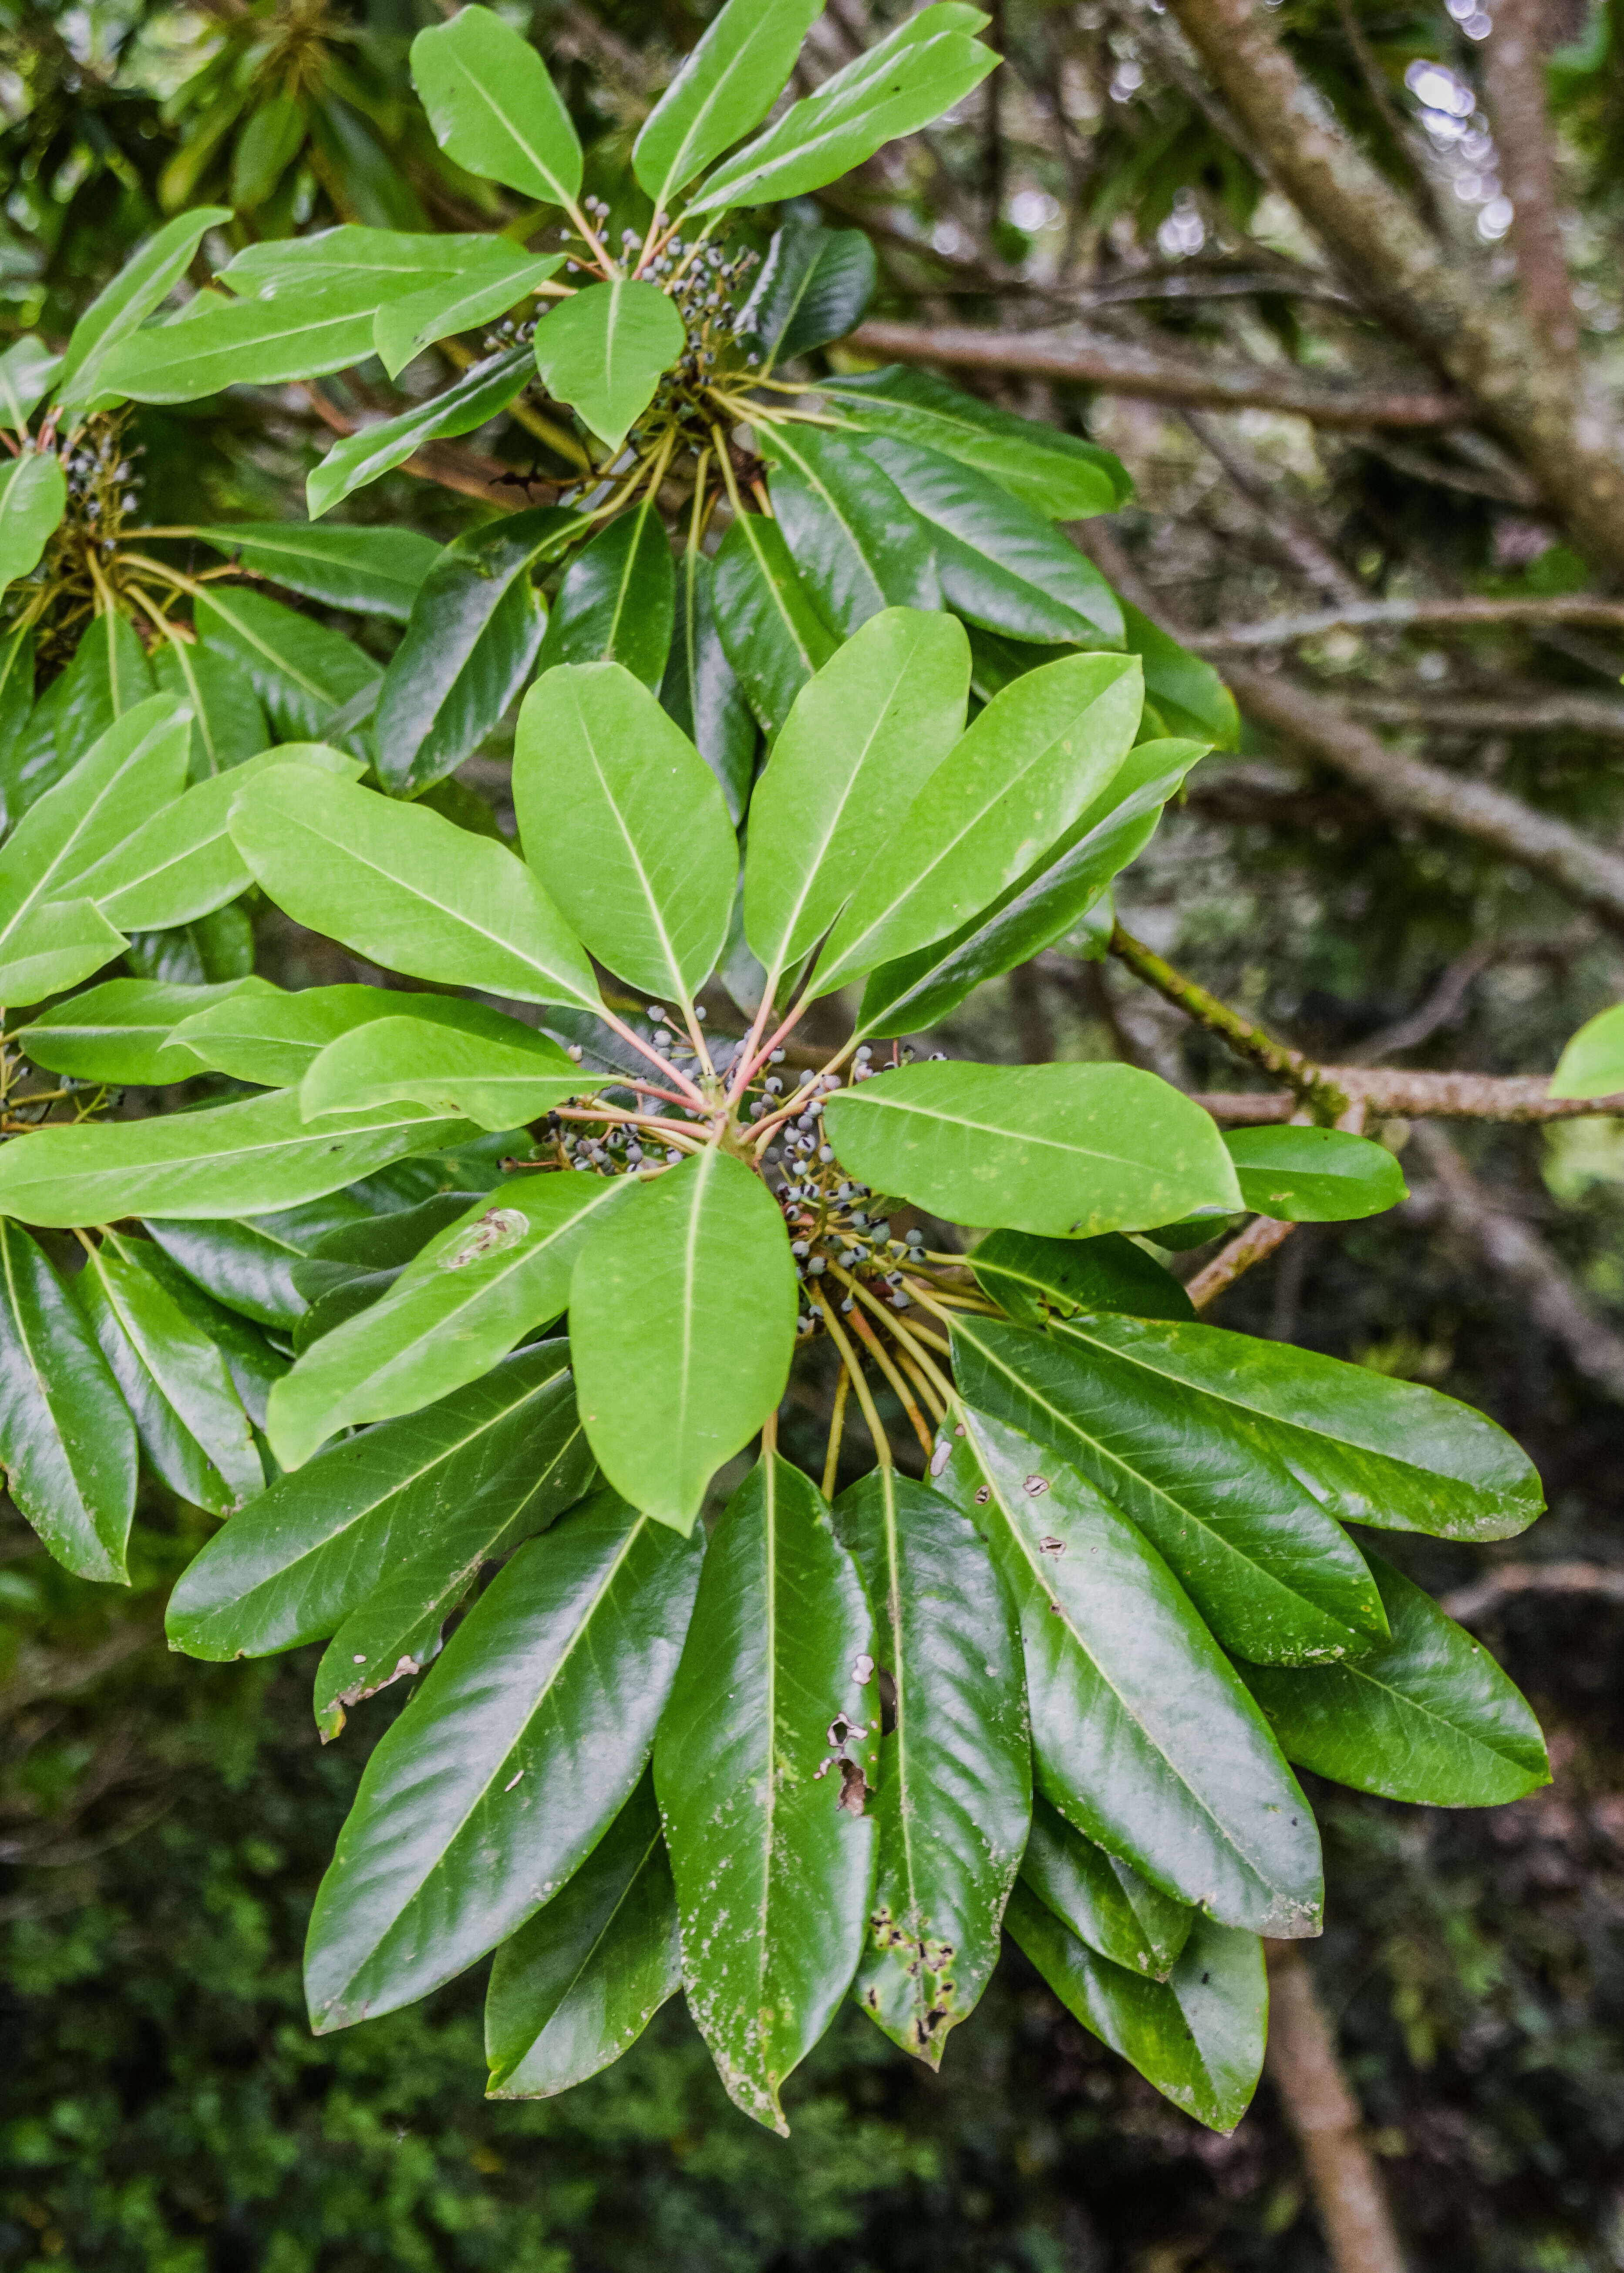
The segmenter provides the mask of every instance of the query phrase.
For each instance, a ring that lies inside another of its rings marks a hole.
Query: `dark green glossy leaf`
[[[932,373],[894,364],[874,371],[825,380],[821,386],[844,416],[861,431],[922,446],[980,472],[1049,520],[1074,521],[1116,510],[1130,500],[1132,484],[1119,461],[1110,453],[1046,424],[1015,416],[957,389]]]
[[[961,1384],[978,1406],[1056,1451],[1121,1507],[1161,1552],[1219,1639],[1258,1662],[1298,1663],[1357,1654],[1385,1637],[1386,1622],[1374,1581],[1356,1547],[1286,1467],[1244,1432],[1227,1426],[1222,1410],[1199,1407],[1114,1356],[1098,1332],[1116,1323],[1109,1314],[1085,1314],[1074,1339],[1067,1328],[1048,1336],[979,1318],[966,1323],[958,1342]]]
[[[221,773],[267,748],[273,739],[251,678],[237,663],[197,641],[184,642],[172,638],[152,658],[156,688],[187,702],[192,711],[190,778],[195,783]]]
[[[250,1221],[175,1221],[148,1216],[145,1227],[162,1248],[199,1287],[240,1315],[282,1332],[297,1324],[308,1305],[294,1282],[293,1271],[341,1212],[340,1219],[350,1213],[352,1203],[342,1193]]]
[[[411,47],[411,72],[437,139],[456,164],[547,203],[568,206],[580,190],[583,161],[579,139],[541,57],[516,30],[485,7],[463,7],[451,20],[418,34]]]
[[[756,341],[765,371],[846,337],[862,319],[875,289],[878,267],[872,241],[861,229],[833,230],[792,221],[774,232],[762,274],[739,320],[738,330]]]
[[[803,39],[820,11],[821,0],[729,0],[690,51],[643,127],[633,150],[633,166],[638,181],[657,209],[669,207],[678,191],[768,114],[789,77]]]
[[[1239,719],[1234,699],[1212,665],[1182,647],[1130,604],[1121,602],[1124,645],[1142,659],[1147,690],[1169,732],[1207,739],[1221,749],[1235,749],[1239,739]]]
[[[1234,1160],[1244,1201],[1249,1209],[1278,1219],[1302,1222],[1344,1221],[1375,1215],[1400,1204],[1409,1194],[1397,1159],[1384,1146],[1342,1130],[1317,1127],[1267,1126],[1227,1132],[1223,1140]]]
[[[1087,1240],[1041,1238],[1026,1233],[1004,1230],[992,1233],[977,1246],[969,1260],[982,1287],[1017,1323],[1035,1326],[1045,1324],[1045,1305],[1068,1316],[1079,1308],[1119,1309],[1144,1317],[1192,1319],[1196,1314],[1182,1285],[1132,1241],[1115,1233]]]
[[[973,1524],[931,1489],[884,1467],[847,1489],[834,1509],[838,1532],[856,1559],[876,1616],[873,1654],[892,1682],[891,1728],[880,1742],[876,1775],[879,1856],[868,1941],[853,1993],[889,2037],[936,2068],[951,2030],[972,2011],[997,1962],[1001,1916],[1026,1843],[1032,1807],[1031,1752],[1019,1630],[1005,1587]]]
[[[257,1429],[264,1429],[270,1390],[287,1369],[288,1360],[274,1348],[259,1328],[205,1293],[154,1238],[139,1242],[141,1266],[157,1280],[188,1322],[219,1350],[242,1405]]]
[[[126,1582],[125,1549],[135,1501],[137,1437],[127,1407],[91,1331],[46,1257],[17,1224],[0,1217],[0,1459],[11,1497],[56,1559],[83,1579]]]
[[[711,560],[695,546],[687,547],[676,568],[673,633],[660,694],[663,707],[697,747],[721,786],[731,821],[737,827],[748,803],[758,737],[755,718],[724,649],[717,625]]]
[[[316,527],[294,523],[250,523],[199,529],[203,540],[279,585],[329,605],[406,622],[423,581],[444,550],[425,536],[401,528]]]
[[[1298,1669],[1242,1666],[1238,1669],[1289,1759],[1335,1781],[1390,1798],[1433,1806],[1484,1807],[1518,1798],[1551,1781],[1545,1747],[1533,1712],[1484,1647],[1402,1574],[1373,1557],[1372,1564],[1390,1624],[1391,1639],[1353,1663]]]
[[[1038,1786],[1072,1826],[1134,1865],[1163,1891],[1229,1924],[1288,1939],[1319,1932],[1322,1894],[1318,1837],[1311,1812],[1257,1709],[1165,1564],[1136,1527],[1053,1451],[974,1408],[943,1482],[967,1513],[978,1507],[1017,1603],[1024,1640]]]
[[[551,396],[572,408],[612,453],[619,454],[628,432],[650,404],[663,374],[677,364],[686,347],[686,333],[673,300],[653,283],[617,278],[588,286],[542,312],[533,341],[537,367]]]
[[[19,1031],[19,1043],[34,1063],[77,1079],[120,1084],[161,1085],[187,1078],[199,1069],[191,1051],[168,1046],[168,1037],[177,1023],[199,1009],[229,998],[239,991],[271,992],[266,982],[252,979],[202,986],[119,978],[73,996]]]
[[[20,762],[28,739],[26,731],[34,705],[34,652],[33,630],[25,626],[0,640],[0,827],[13,828],[31,800],[29,785]]]
[[[293,96],[275,94],[261,102],[250,117],[232,154],[230,192],[236,206],[251,209],[268,200],[304,143],[308,125],[304,104]]]
[[[1023,1883],[1070,1931],[1113,1963],[1154,1980],[1165,1980],[1188,1939],[1198,1913],[1161,1893],[1130,1865],[1088,1841],[1039,1796],[1034,1806],[1031,1832],[1019,1873]]]
[[[442,393],[397,415],[336,441],[306,480],[307,509],[313,521],[354,491],[399,465],[428,442],[470,433],[499,415],[522,392],[534,363],[528,345],[504,350],[471,366]]]
[[[739,515],[724,536],[715,558],[713,587],[717,620],[726,656],[763,731],[772,737],[780,730],[801,688],[833,654],[840,642],[814,606],[778,524],[758,514]]]
[[[518,1550],[472,1609],[409,1706],[374,1750],[312,1912],[305,1983],[314,2027],[321,2033],[399,2007],[458,1974],[546,1902],[584,1862],[637,1784],[677,1667],[699,1574],[702,1542],[681,1542],[608,1492],[600,1492]]]
[[[338,633],[257,592],[214,586],[194,610],[198,629],[205,643],[238,665],[249,679],[280,741],[320,741],[336,714],[380,677],[379,666],[356,645]]]
[[[96,618],[83,636],[61,680],[62,693],[52,715],[58,759],[64,772],[80,760],[89,746],[124,716],[147,702],[156,691],[152,666],[129,620],[110,611]],[[36,724],[45,706],[42,702],[34,715]]]
[[[618,663],[646,686],[658,690],[666,667],[674,618],[674,576],[670,547],[653,494],[595,536],[567,568],[553,603],[539,657],[541,671],[560,664]]]
[[[497,1951],[485,2008],[486,2050],[491,2071],[487,2097],[502,2099],[550,2097],[597,2074],[627,2051],[682,1981],[678,1907],[651,1782],[645,1778],[588,1859],[561,1890]]]
[[[734,2104],[767,2127],[786,2134],[779,2089],[831,2022],[860,1961],[875,1872],[876,1826],[865,1805],[878,1747],[871,1615],[855,1564],[836,1537],[826,1504],[807,1477],[774,1454],[762,1460],[733,1497],[712,1539],[680,1669],[659,1734],[654,1768],[680,1913],[684,1985],[689,2007]]]
[[[920,520],[861,443],[810,425],[771,429],[763,447],[774,468],[770,487],[777,522],[822,616],[848,635],[889,606],[930,611],[942,605],[931,539]]]

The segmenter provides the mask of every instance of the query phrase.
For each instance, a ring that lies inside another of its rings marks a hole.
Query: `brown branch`
[[[1425,696],[1350,694],[1341,697],[1350,712],[1378,724],[1428,727],[1441,732],[1475,733],[1564,731],[1624,740],[1624,705],[1605,697],[1555,687],[1481,697],[1463,694]]]
[[[1113,928],[1109,950],[1141,979],[1192,1019],[1220,1038],[1237,1056],[1290,1084],[1300,1104],[1308,1106],[1321,1121],[1333,1121],[1349,1111],[1349,1095],[1327,1081],[1322,1070],[1303,1053],[1282,1042],[1169,964],[1118,924]]]
[[[1244,1227],[1215,1257],[1186,1283],[1185,1291],[1197,1312],[1204,1311],[1245,1272],[1275,1251],[1297,1227],[1291,1222],[1259,1216]]]
[[[1521,598],[1463,597],[1417,600],[1357,600],[1332,608],[1182,634],[1185,644],[1202,653],[1279,648],[1342,628],[1474,626],[1507,625],[1586,624],[1624,629],[1624,601],[1586,594]]]
[[[1450,1617],[1470,1624],[1505,1600],[1527,1594],[1590,1594],[1624,1603],[1624,1570],[1582,1561],[1564,1561],[1534,1564],[1516,1564],[1502,1565],[1441,1597],[1439,1604]]]
[[[1424,1118],[1522,1124],[1594,1116],[1624,1116],[1624,1093],[1592,1100],[1553,1099],[1548,1094],[1549,1076],[1501,1077],[1463,1071],[1416,1071],[1342,1064],[1320,1068],[1325,1080],[1365,1106],[1374,1117]],[[1197,1093],[1195,1100],[1216,1120],[1236,1125],[1261,1125],[1288,1121],[1301,1106],[1291,1092]]]
[[[875,319],[858,327],[846,343],[860,352],[911,364],[939,364],[1086,385],[1119,395],[1213,409],[1262,408],[1304,416],[1321,426],[1354,429],[1375,427],[1431,428],[1459,423],[1464,408],[1457,395],[1418,386],[1369,386],[1320,379],[1289,366],[1274,369],[1180,356],[1077,328],[1031,334],[948,325],[932,326]]]
[[[1485,80],[1502,184],[1514,212],[1507,239],[1516,262],[1519,292],[1529,323],[1548,356],[1570,362],[1578,354],[1579,334],[1559,214],[1558,195],[1539,38],[1545,0],[1495,0],[1492,33],[1485,52]]]

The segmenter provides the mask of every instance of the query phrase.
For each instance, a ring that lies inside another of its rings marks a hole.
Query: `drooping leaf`
[[[332,606],[406,622],[417,592],[444,549],[429,538],[402,528],[314,527],[306,523],[249,523],[199,529],[200,538],[281,586]]]
[[[598,1492],[517,1551],[470,1613],[415,1696],[374,1750],[315,1904],[306,1955],[306,1986],[313,2025],[321,2033],[399,2007],[459,1973],[542,1907],[586,1859],[638,1783],[676,1669],[700,1573],[702,1542],[682,1542],[609,1492]]]
[[[1081,1308],[1118,1309],[1143,1317],[1193,1319],[1195,1311],[1182,1285],[1132,1241],[1115,1233],[1091,1239],[1041,1238],[1024,1232],[1000,1229],[981,1242],[970,1259],[981,1287],[1018,1323],[1036,1326],[1045,1323],[1044,1305],[1066,1316]]]
[[[832,2021],[861,1958],[875,1869],[876,1825],[865,1804],[878,1744],[871,1616],[856,1566],[836,1536],[827,1506],[806,1475],[770,1454],[739,1487],[717,1527],[707,1558],[687,1648],[658,1737],[654,1769],[678,1899],[687,2001],[733,2103],[763,2126],[786,2134],[780,2087]]]
[[[893,364],[877,371],[820,381],[821,388],[857,430],[919,445],[977,470],[1049,519],[1071,521],[1119,509],[1132,496],[1132,482],[1113,454],[1046,424],[1016,416],[953,387],[932,373]]]
[[[19,455],[0,464],[0,593],[36,566],[65,509],[68,487],[56,454],[26,449]]]
[[[670,548],[658,508],[658,499],[650,492],[630,512],[614,520],[586,545],[566,571],[553,603],[539,657],[543,673],[560,664],[617,663],[649,688],[658,689],[665,671],[674,619],[674,575]]]
[[[676,1898],[651,1782],[645,1778],[593,1852],[560,1892],[497,1950],[485,2007],[486,2051],[491,2071],[487,2097],[499,2099],[550,2097],[599,2072],[626,2052],[681,1983],[680,1940]]]
[[[0,827],[13,828],[32,799],[33,785],[25,776],[22,761],[29,739],[26,731],[34,707],[34,645],[32,628],[24,625],[0,640]]]
[[[762,446],[775,470],[770,482],[774,514],[793,556],[823,617],[848,635],[889,606],[931,611],[942,604],[930,535],[861,444],[815,426],[774,428]]]
[[[194,784],[223,772],[267,748],[273,739],[251,678],[236,662],[198,641],[170,638],[151,659],[156,689],[189,703],[192,715],[190,777]]]
[[[724,649],[716,619],[712,562],[697,546],[687,547],[676,571],[673,632],[660,694],[662,705],[705,759],[721,786],[731,821],[739,824],[748,801],[758,736],[755,717]]]
[[[1371,1564],[1392,1629],[1390,1640],[1346,1665],[1295,1669],[1242,1665],[1238,1669],[1289,1759],[1340,1782],[1387,1797],[1432,1806],[1485,1807],[1517,1799],[1551,1780],[1545,1747],[1534,1714],[1485,1649],[1408,1579],[1374,1557]]]
[[[0,1216],[0,1460],[11,1498],[55,1558],[82,1579],[127,1583],[125,1552],[135,1497],[138,1442],[129,1411],[85,1318],[38,1245],[14,1222]]]
[[[596,1010],[600,1000],[589,962],[534,874],[501,845],[470,835],[421,806],[400,805],[364,789],[300,769],[272,769],[246,784],[231,814],[231,835],[258,881],[293,919],[385,966],[433,981],[475,987],[522,1001],[567,1002]]]
[[[944,1478],[958,1503],[980,1515],[1016,1601],[1024,1641],[1038,1787],[1076,1829],[1133,1864],[1160,1889],[1229,1924],[1287,1939],[1319,1932],[1321,1890],[1319,1841],[1312,1813],[1257,1709],[1164,1563],[1135,1527],[1057,1455],[993,1417],[969,1408],[967,1437],[958,1444]]]
[[[766,116],[790,75],[805,34],[821,11],[822,0],[729,0],[689,52],[638,135],[632,155],[635,177],[658,210],[669,208],[675,196],[714,160]]]
[[[1034,1806],[1031,1832],[1020,1871],[1021,1881],[1071,1932],[1111,1962],[1154,1980],[1165,1980],[1187,1942],[1197,1916],[1193,1909],[1162,1894],[1130,1865],[1088,1841],[1039,1796]]]
[[[335,715],[380,676],[378,664],[342,634],[259,593],[215,586],[195,607],[196,626],[204,643],[238,665],[249,679],[280,741],[320,741]]]
[[[295,95],[272,94],[253,110],[232,154],[230,190],[235,206],[250,209],[268,200],[305,142],[308,121],[304,106]]]
[[[620,451],[628,431],[650,404],[662,375],[678,362],[686,346],[686,332],[673,299],[651,282],[618,279],[590,285],[543,314],[535,334],[536,364],[545,386],[556,401],[569,405],[613,454]]]
[[[530,348],[524,346],[501,351],[472,365],[441,393],[385,421],[362,428],[335,442],[306,480],[307,509],[313,521],[353,491],[401,464],[429,442],[470,433],[501,413],[522,391],[534,364]]]
[[[480,240],[481,256],[456,276],[437,279],[424,290],[380,308],[374,325],[374,343],[380,358],[393,379],[424,349],[440,340],[492,322],[534,292],[565,264],[561,253],[536,258],[500,237]]]
[[[264,1429],[269,1392],[287,1369],[288,1360],[274,1347],[259,1327],[206,1294],[156,1241],[148,1237],[139,1242],[141,1265],[165,1291],[185,1318],[220,1353],[243,1408],[257,1429]],[[264,1482],[261,1474],[254,1488]]]
[[[1256,1662],[1299,1663],[1357,1654],[1386,1639],[1386,1623],[1375,1582],[1357,1549],[1291,1473],[1244,1432],[1226,1425],[1222,1411],[1199,1407],[1112,1357],[1091,1335],[1111,1317],[1084,1313],[1087,1345],[981,1319],[967,1322],[959,1342],[963,1385],[980,1407],[1054,1449],[1123,1509],[1160,1551],[1217,1638]]]
[[[467,6],[447,22],[418,34],[411,47],[411,74],[438,141],[449,156],[470,171],[549,203],[569,206],[581,188],[583,160],[579,139],[543,61],[530,43],[499,16],[481,6]]]
[[[861,229],[834,230],[789,221],[774,233],[762,273],[739,319],[738,332],[756,341],[765,371],[846,337],[862,319],[875,289],[878,266],[872,240]]]
[[[883,1467],[843,1493],[834,1511],[838,1533],[858,1561],[876,1618],[873,1654],[892,1682],[891,1727],[877,1748],[878,1869],[866,1945],[853,1993],[888,2037],[934,2068],[939,2066],[949,2032],[971,2012],[998,1961],[1000,1917],[1026,1844],[1032,1805],[1030,1744],[1019,1631],[1006,1589],[973,1524],[932,1489]]]
[[[1303,1222],[1343,1221],[1372,1216],[1398,1204],[1409,1195],[1398,1161],[1384,1146],[1338,1129],[1282,1126],[1244,1129],[1225,1133],[1224,1142],[1235,1164],[1243,1199],[1247,1208],[1279,1219]]]
[[[229,998],[240,991],[271,992],[267,982],[252,979],[205,986],[117,978],[72,997],[18,1031],[19,1044],[32,1062],[77,1079],[120,1084],[161,1085],[187,1078],[199,1069],[191,1052],[167,1045],[176,1024],[199,1009]]]
[[[737,860],[735,837],[715,775],[652,694],[618,663],[558,666],[544,674],[524,701],[515,741],[514,793],[521,835],[530,865],[590,952],[635,986],[656,996],[687,1002],[713,970],[726,934]]]
[[[411,1102],[497,1132],[521,1127],[582,1092],[584,1082],[576,1064],[552,1039],[485,1005],[458,1003],[457,1010],[474,1014],[466,1023],[435,1023],[426,1030],[422,1018],[384,1016],[338,1039],[320,1053],[300,1084],[300,1107],[307,1121],[387,1102]]]
[[[211,229],[230,223],[230,209],[207,206],[177,217],[154,234],[122,267],[77,321],[52,389],[55,401],[70,415],[117,399],[117,390],[109,390],[102,371],[104,360],[119,341],[130,337],[166,297],[189,266],[204,235]]]
[[[582,1414],[594,1451],[609,1481],[662,1524],[690,1531],[712,1475],[762,1425],[782,1398],[795,1337],[796,1279],[782,1217],[765,1185],[740,1160],[710,1147],[640,1188],[596,1230],[575,1262],[570,1296],[570,1325]]]
[[[713,585],[717,620],[726,656],[761,726],[771,737],[780,730],[801,688],[833,654],[840,642],[812,605],[778,524],[759,514],[742,514],[729,527],[715,556]]]

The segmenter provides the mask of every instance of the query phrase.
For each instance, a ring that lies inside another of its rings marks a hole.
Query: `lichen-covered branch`
[[[1237,1057],[1289,1084],[1299,1104],[1308,1106],[1321,1121],[1333,1121],[1348,1111],[1350,1099],[1307,1055],[1282,1042],[1192,979],[1186,977],[1118,924],[1113,929],[1109,950],[1142,980],[1197,1023],[1221,1039]]]

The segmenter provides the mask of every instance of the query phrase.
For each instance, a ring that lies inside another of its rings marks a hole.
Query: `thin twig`
[[[843,1360],[836,1391],[822,1484],[823,1495],[826,1501],[833,1499],[846,1408],[852,1377]]]

